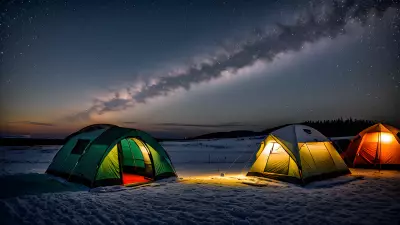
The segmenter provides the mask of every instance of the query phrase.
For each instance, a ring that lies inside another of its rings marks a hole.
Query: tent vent
[[[71,152],[71,154],[76,154],[81,155],[86,148],[87,146],[90,142],[90,140],[80,139],[78,139],[78,140]]]
[[[311,130],[307,129],[303,129],[304,132],[308,134],[311,134],[313,132]]]

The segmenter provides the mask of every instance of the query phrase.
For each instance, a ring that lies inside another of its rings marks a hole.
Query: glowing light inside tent
[[[262,153],[263,154],[267,154],[267,155],[271,153],[271,154],[275,154],[284,153],[285,151],[279,143],[275,142],[269,142],[265,147]]]
[[[381,139],[382,143],[388,143],[392,142],[392,135],[388,133],[383,133],[382,131],[381,135]]]
[[[285,151],[280,144],[276,143],[275,142],[272,150],[271,153],[279,154],[280,153],[285,153]]]
[[[270,153],[270,151],[273,146],[275,142],[269,142],[265,147],[262,153],[262,154],[266,155]]]

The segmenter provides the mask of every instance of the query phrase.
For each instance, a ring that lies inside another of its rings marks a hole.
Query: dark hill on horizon
[[[220,132],[210,133],[206,134],[190,138],[187,138],[187,140],[204,139],[213,139],[232,138],[247,137],[252,136],[256,136],[261,135],[261,132],[257,132],[246,130],[238,130],[234,131],[224,132]]]
[[[202,139],[214,139],[231,138],[250,137],[255,136],[259,136],[266,135],[274,130],[281,128],[288,125],[287,123],[286,125],[276,126],[278,127],[269,128],[265,130],[259,132],[246,130],[240,130],[225,132],[220,132],[210,133],[194,137],[190,138],[187,139],[189,140]]]

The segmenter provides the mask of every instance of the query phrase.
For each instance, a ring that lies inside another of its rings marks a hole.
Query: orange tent
[[[346,151],[341,154],[342,157],[349,166],[358,167],[394,168],[400,168],[400,134],[398,129],[388,125],[379,123],[368,128],[359,133],[350,143]]]

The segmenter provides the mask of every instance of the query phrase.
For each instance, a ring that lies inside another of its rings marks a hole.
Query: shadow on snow
[[[58,179],[47,174],[29,173],[27,174],[18,174],[14,175],[0,176],[0,194],[0,199],[19,196],[28,195],[36,195],[44,193],[50,193],[72,191],[82,191],[87,189],[87,188],[78,184],[58,180]]]

